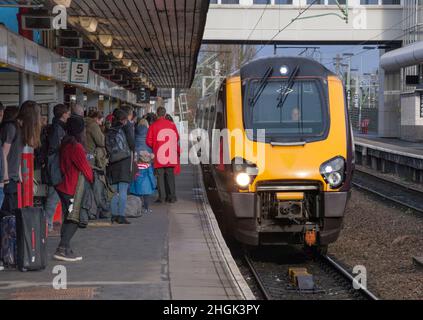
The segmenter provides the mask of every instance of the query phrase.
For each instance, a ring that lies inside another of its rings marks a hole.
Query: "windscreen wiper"
[[[277,108],[283,108],[291,90],[292,90],[292,86],[293,88],[295,78],[299,72],[300,68],[299,65],[297,65],[291,75],[288,80],[287,86],[286,86],[283,91],[281,88],[281,92],[277,99],[278,103]]]
[[[268,79],[270,78],[273,73],[273,67],[269,67],[264,75],[260,81],[260,83],[259,87],[257,91],[251,99],[250,97],[250,103],[252,108],[254,107],[262,94],[268,83]]]

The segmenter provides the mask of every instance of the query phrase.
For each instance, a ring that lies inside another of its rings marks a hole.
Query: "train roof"
[[[336,76],[334,73],[318,62],[314,60],[308,58],[300,57],[290,57],[274,56],[272,57],[267,57],[254,60],[245,65],[241,69],[238,73],[243,78],[262,77],[269,68],[273,66],[274,74],[277,73],[281,76],[280,71],[282,67],[287,67],[290,71],[294,70],[296,66],[301,67],[297,76],[319,76],[321,77]]]

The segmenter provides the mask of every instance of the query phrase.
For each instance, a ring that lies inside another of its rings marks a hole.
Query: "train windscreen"
[[[323,84],[318,80],[297,80],[288,85],[287,80],[277,79],[272,79],[267,82],[264,88],[259,88],[261,82],[254,80],[250,81],[248,88],[245,91],[246,95],[244,111],[244,121],[245,129],[252,129],[255,131],[262,129],[266,129],[266,142],[293,141],[315,141],[324,137],[327,130],[328,107]],[[260,94],[255,93],[260,90]]]

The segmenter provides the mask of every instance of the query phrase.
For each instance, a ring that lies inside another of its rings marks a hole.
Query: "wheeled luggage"
[[[48,227],[47,217],[44,210],[40,208],[23,208],[15,211],[16,219],[17,243],[17,263],[18,269],[24,272],[29,271],[36,271],[45,269],[47,265],[47,249]]]
[[[15,216],[8,213],[2,212],[0,215],[0,237],[1,241],[0,252],[0,259],[3,263],[4,267],[9,268],[15,268],[17,264],[17,241],[16,220]]]

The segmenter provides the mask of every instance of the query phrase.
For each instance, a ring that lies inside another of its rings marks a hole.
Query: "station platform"
[[[48,267],[45,271],[23,273],[16,271],[0,271],[0,300],[168,300],[235,300],[254,299],[254,296],[243,278],[224,241],[208,202],[204,197],[205,193],[198,168],[193,166],[184,166],[181,175],[177,179],[177,193],[179,201],[175,204],[152,205],[153,214],[132,220],[129,226],[112,225],[108,222],[94,223],[85,230],[79,230],[72,242],[72,247],[85,258],[83,262],[69,264],[56,262],[51,258],[60,239],[50,238],[48,244]],[[67,279],[67,290],[54,290],[53,279],[58,275],[53,273],[54,268],[59,265],[66,267]]]
[[[383,174],[388,174],[408,182],[419,183],[423,183],[423,144],[419,143],[409,142],[403,140],[391,138],[381,138],[374,135],[367,135],[355,134],[355,152],[357,168],[364,167]]]
[[[423,159],[423,143],[410,142],[394,138],[382,138],[375,135],[369,135],[355,134],[355,141],[356,145],[361,146],[365,146],[373,148],[376,150],[384,151],[388,151],[395,154],[417,158]]]

